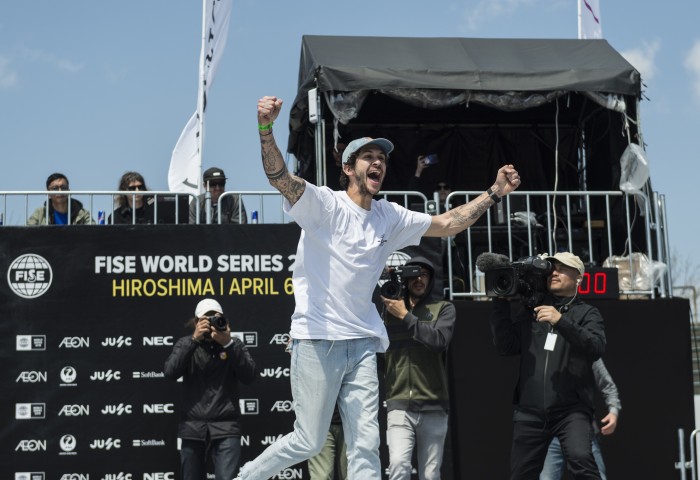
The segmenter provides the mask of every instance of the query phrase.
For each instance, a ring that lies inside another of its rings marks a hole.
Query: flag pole
[[[197,158],[198,165],[197,166],[198,175],[197,180],[200,192],[202,187],[200,181],[202,177],[203,144],[204,130],[204,116],[206,92],[206,76],[205,67],[206,55],[207,33],[206,28],[207,24],[206,17],[207,13],[206,5],[209,0],[202,0],[202,30],[199,72],[199,80],[198,91],[200,94],[197,103],[197,112],[199,127],[199,133],[197,141],[197,149],[198,153]]]
[[[582,11],[581,6],[582,0],[577,0],[578,20],[578,38],[582,40]]]

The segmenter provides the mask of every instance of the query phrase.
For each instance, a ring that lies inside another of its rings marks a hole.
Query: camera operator
[[[428,480],[439,480],[448,421],[449,400],[445,359],[445,352],[451,340],[455,322],[456,312],[454,305],[446,301],[432,302],[430,298],[434,282],[434,265],[424,257],[414,257],[405,264],[420,266],[420,275],[403,278],[404,287],[397,298],[381,297],[386,308],[384,319],[390,341],[389,347],[384,355],[386,386],[387,424],[387,440],[389,451],[389,480],[410,480],[412,471],[411,461],[414,444],[417,449],[419,479]]]
[[[532,309],[523,307],[511,320],[510,301],[495,298],[491,324],[496,347],[500,355],[520,355],[520,375],[514,396],[513,435],[511,455],[511,480],[520,479],[535,480],[539,478],[550,442],[555,437],[559,438],[569,470],[575,479],[601,479],[591,449],[595,384],[591,364],[602,355],[606,343],[602,316],[597,309],[576,298],[577,291],[584,272],[584,265],[578,257],[567,251],[543,258],[552,262],[553,270],[547,278],[547,293],[541,303]]]
[[[177,436],[182,439],[181,452],[181,479],[186,480],[200,480],[206,477],[206,466],[207,454],[211,455],[216,480],[231,480],[239,468],[241,446],[240,439],[238,381],[248,385],[256,375],[255,363],[240,339],[231,336],[230,325],[224,316],[221,305],[213,299],[203,299],[197,305],[194,318],[186,323],[194,328],[193,334],[179,339],[165,363],[164,370],[165,377],[175,380],[183,376],[184,390]]]

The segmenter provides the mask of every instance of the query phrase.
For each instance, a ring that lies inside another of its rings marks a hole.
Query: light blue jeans
[[[443,411],[430,411],[418,412],[399,410],[390,410],[387,415],[387,442],[389,450],[390,463],[389,470],[389,480],[410,480],[412,470],[412,453],[415,445],[417,449],[418,473],[420,480],[439,480],[444,448],[444,442],[448,427],[448,414]]]
[[[542,471],[539,480],[562,480],[565,466],[565,461],[560,443],[558,437],[554,437],[549,446]],[[593,435],[592,446],[592,451],[602,480],[606,480],[606,471],[597,435]]]
[[[334,408],[337,401],[344,429],[348,460],[348,477],[352,479],[381,480],[381,468],[379,456],[378,389],[376,354],[380,344],[376,337],[347,340],[294,340],[292,347],[290,381],[296,418],[293,431],[272,444],[255,459],[247,463],[241,468],[240,475],[242,480],[263,480],[268,479],[283,469],[306,460],[320,451],[325,442]]]

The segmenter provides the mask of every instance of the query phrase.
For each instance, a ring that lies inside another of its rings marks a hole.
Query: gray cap
[[[356,139],[348,144],[343,153],[342,160],[343,164],[348,162],[350,155],[358,151],[363,147],[367,145],[375,145],[378,147],[387,155],[393,151],[394,147],[393,143],[384,138],[378,138],[364,137],[362,138]]]

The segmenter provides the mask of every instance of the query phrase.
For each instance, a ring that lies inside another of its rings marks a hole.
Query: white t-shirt
[[[431,215],[411,211],[391,202],[373,200],[369,212],[354,203],[345,191],[334,191],[326,187],[318,187],[307,182],[303,196],[292,206],[285,200],[284,209],[303,228],[297,250],[293,278],[296,306],[292,317],[291,336],[296,339],[316,339],[339,340],[368,337],[380,337],[382,352],[390,345],[385,327],[371,299],[373,291],[391,253],[409,245],[417,245],[431,223]]]

